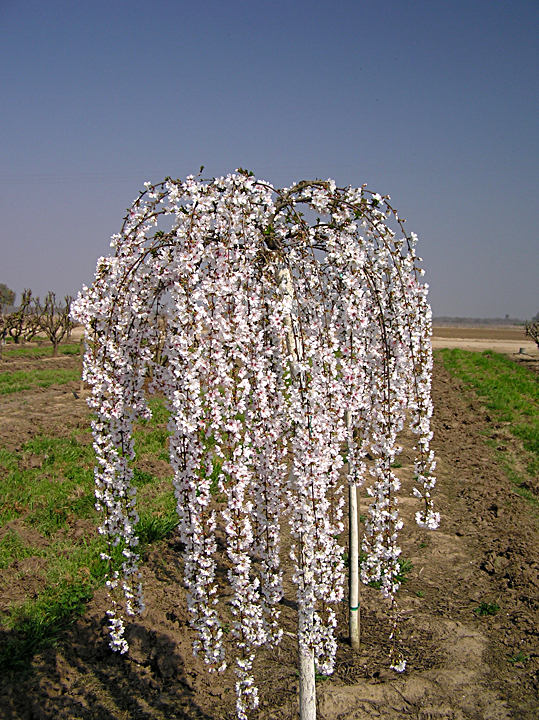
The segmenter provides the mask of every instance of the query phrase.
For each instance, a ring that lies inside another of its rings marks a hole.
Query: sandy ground
[[[458,347],[464,349],[474,351],[482,351],[491,349],[497,352],[512,355],[519,354],[539,359],[539,349],[533,340],[525,335],[525,328],[521,326],[477,327],[455,327],[445,326],[433,328],[432,344],[434,349]]]

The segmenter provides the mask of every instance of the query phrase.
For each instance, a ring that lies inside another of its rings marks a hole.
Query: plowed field
[[[510,453],[518,461],[524,451],[505,424],[492,418],[477,397],[449,374],[438,357],[434,368],[434,447],[438,461],[437,507],[443,516],[440,529],[426,534],[413,524],[414,501],[405,497],[401,504],[405,523],[401,542],[408,569],[399,597],[402,646],[408,670],[400,676],[388,669],[389,626],[385,606],[377,590],[366,586],[362,591],[362,646],[357,655],[348,648],[345,606],[341,612],[336,675],[318,681],[319,717],[325,720],[401,719],[434,720],[535,720],[539,715],[539,495],[532,485],[530,494],[537,497],[536,505],[516,492],[499,454]],[[125,657],[110,652],[104,615],[109,606],[103,586],[97,589],[82,614],[69,620],[52,644],[37,648],[26,664],[6,669],[0,680],[0,719],[52,720],[74,718],[115,720],[168,718],[207,720],[234,718],[233,672],[209,676],[191,651],[192,631],[188,628],[178,540],[173,533],[146,549],[142,571],[147,609],[129,628],[130,650]],[[89,414],[77,380],[0,395],[0,446],[18,457],[22,474],[44,460],[24,450],[30,439],[43,435],[65,437],[87,426]],[[262,704],[254,717],[270,720],[298,718],[294,590],[289,582],[281,609],[285,636],[279,649],[262,651],[256,667]],[[536,369],[537,348],[524,337],[523,330],[500,331],[445,328],[435,330],[434,347],[462,345],[479,351],[489,347],[511,354],[514,360]],[[16,560],[0,571],[0,621],[13,606],[43,591],[44,557],[37,555]],[[78,358],[67,357],[38,359],[6,358],[0,366],[0,372],[49,368],[77,369]],[[51,538],[27,524],[23,510],[0,530],[0,542],[14,529],[28,547],[46,547]],[[62,532],[76,545],[96,535],[95,522],[87,520],[68,521]],[[413,466],[411,441],[405,437],[400,472],[405,488],[411,489]],[[0,624],[0,643],[11,641],[14,631]],[[166,476],[166,469],[154,463],[145,468],[151,473]],[[367,498],[363,497],[360,513],[365,514]]]

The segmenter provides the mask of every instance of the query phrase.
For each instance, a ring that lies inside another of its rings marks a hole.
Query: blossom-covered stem
[[[257,646],[280,642],[277,602],[282,598],[280,542],[281,524],[287,518],[293,538],[293,576],[297,589],[300,666],[306,668],[302,697],[314,698],[314,671],[332,673],[336,649],[336,607],[343,599],[344,570],[340,538],[342,531],[344,450],[346,446],[350,507],[350,611],[359,621],[357,575],[357,489],[371,472],[371,501],[363,547],[367,556],[361,568],[363,581],[378,580],[394,607],[399,560],[397,495],[401,484],[392,469],[407,412],[412,430],[417,434],[416,495],[424,503],[415,518],[423,527],[436,528],[440,516],[432,508],[434,458],[430,446],[431,317],[415,249],[415,235],[408,236],[386,198],[362,188],[337,188],[332,181],[302,181],[280,191],[244,172],[206,181],[195,178],[146,185],[111,242],[116,254],[98,261],[95,283],[80,295],[72,310],[90,338],[84,362],[84,378],[93,389],[90,405],[97,415],[93,427],[97,460],[96,497],[106,516],[101,529],[112,545],[123,543],[122,569],[113,566],[111,550],[108,582],[113,608],[109,613],[112,649],[127,650],[118,591],[123,590],[127,614],[143,608],[137,577],[135,489],[132,485],[134,452],[132,433],[135,420],[151,416],[146,400],[147,387],[164,393],[170,412],[170,453],[184,555],[184,572],[191,624],[197,635],[194,647],[214,671],[226,666],[216,576],[216,523],[224,523],[235,622],[231,634],[236,646],[237,714],[243,720],[258,701],[252,667]],[[217,486],[227,505],[219,507],[212,498]],[[300,211],[302,206],[317,214],[315,223]],[[375,459],[369,472],[365,460],[367,453]],[[403,665],[394,654],[391,663],[400,671]]]

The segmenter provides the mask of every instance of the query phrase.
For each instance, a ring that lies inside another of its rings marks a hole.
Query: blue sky
[[[434,315],[529,318],[539,311],[539,2],[535,0],[414,0],[349,1],[183,0],[122,1],[0,0],[0,279],[19,293],[27,286],[42,297],[47,290],[73,294],[92,281],[97,257],[110,252],[109,241],[144,182],[188,175],[204,164],[206,177],[225,174],[240,166],[281,187],[304,178],[331,177],[340,185],[362,185],[392,197],[393,203],[419,238]]]

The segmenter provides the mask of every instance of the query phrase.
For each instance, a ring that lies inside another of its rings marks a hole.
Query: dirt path
[[[521,355],[539,359],[539,349],[533,340],[525,335],[525,328],[521,326],[511,326],[459,327],[444,326],[433,328],[432,344],[434,349],[458,347],[464,349],[481,352],[488,349],[510,355]]]
[[[535,720],[539,715],[539,521],[528,503],[515,493],[497,461],[496,449],[486,444],[485,437],[495,438],[499,452],[511,450],[513,441],[504,426],[494,424],[483,409],[436,362],[434,377],[434,446],[438,461],[437,505],[443,517],[439,531],[423,533],[410,521],[416,509],[413,499],[401,502],[406,525],[402,536],[403,556],[413,564],[399,595],[402,646],[409,667],[402,676],[389,671],[387,658],[389,625],[380,592],[368,587],[362,591],[362,648],[354,655],[346,644],[346,608],[340,615],[340,638],[336,675],[318,683],[320,720],[405,720]],[[76,718],[113,720],[171,718],[215,720],[234,717],[233,675],[210,676],[192,656],[177,541],[173,538],[151,549],[143,568],[147,611],[130,630],[131,646],[128,656],[113,655],[108,648],[104,614],[108,606],[103,589],[97,592],[84,617],[67,630],[58,645],[35,656],[31,671],[0,678],[0,718],[7,720],[44,720]],[[0,400],[0,445],[18,447],[38,430],[65,432],[88,418],[84,402],[75,397],[76,387],[59,386],[42,392],[19,393],[17,399],[7,396]],[[280,649],[264,652],[257,666],[262,706],[255,716],[264,720],[287,720],[297,717],[296,645],[293,591],[289,586],[281,609],[285,635]],[[404,485],[409,489],[413,470],[410,443],[405,438],[401,473]],[[483,603],[494,603],[501,608],[496,615],[480,617],[473,611]]]

